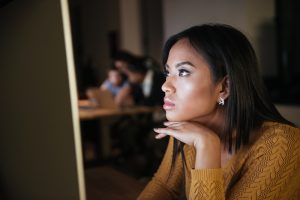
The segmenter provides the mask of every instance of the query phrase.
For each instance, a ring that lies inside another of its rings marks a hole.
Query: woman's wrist
[[[200,142],[196,143],[195,147],[196,151],[195,165],[195,169],[205,169],[220,168],[221,166],[221,147],[220,140],[218,139],[214,140],[211,140],[204,143],[202,142],[201,144]]]

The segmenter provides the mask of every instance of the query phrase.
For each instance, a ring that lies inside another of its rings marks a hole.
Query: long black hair
[[[259,74],[257,58],[252,46],[244,34],[229,25],[219,24],[206,24],[198,26],[194,26],[170,37],[166,42],[163,49],[162,60],[164,67],[168,59],[169,53],[173,45],[178,41],[182,39],[187,39],[195,50],[206,59],[209,65],[212,76],[215,83],[221,80],[226,76],[228,77],[230,94],[224,105],[225,117],[225,126],[221,134],[221,139],[228,151],[232,152],[233,146],[236,152],[241,146],[249,143],[250,132],[261,126],[264,121],[271,121],[278,122],[294,126],[293,124],[282,117],[275,107],[267,93],[266,89]],[[178,154],[180,151],[184,161],[183,144],[174,138],[173,156],[172,167]],[[233,134],[235,134],[235,138],[233,143]]]

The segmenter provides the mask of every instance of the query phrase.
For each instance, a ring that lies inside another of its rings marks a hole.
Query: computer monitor
[[[2,4],[0,10],[0,89],[1,93],[0,102],[1,123],[0,128],[0,199],[21,200],[31,199],[58,200],[85,200],[84,177],[80,135],[75,74],[74,70],[67,0],[25,0],[12,0]]]

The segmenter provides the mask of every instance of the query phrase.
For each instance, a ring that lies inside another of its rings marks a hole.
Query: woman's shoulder
[[[268,122],[264,122],[261,128],[261,135],[262,135],[261,139],[266,139],[270,137],[286,139],[287,140],[294,140],[300,142],[300,129],[297,127],[292,126],[290,125],[277,122],[273,122],[267,121]]]
[[[243,148],[244,152],[243,156],[245,161],[245,163],[248,167],[253,165],[253,163],[261,163],[268,162],[270,166],[276,166],[277,164],[284,163],[295,166],[299,166],[300,162],[300,129],[286,124],[274,122],[264,122],[261,128],[258,132],[258,136],[251,144],[247,145]]]
[[[259,136],[255,142],[254,146],[254,149],[259,150],[262,154],[262,150],[275,152],[282,151],[286,152],[297,151],[300,157],[300,129],[296,127],[286,124],[275,122],[271,122],[267,121],[269,122],[264,122],[259,132]]]

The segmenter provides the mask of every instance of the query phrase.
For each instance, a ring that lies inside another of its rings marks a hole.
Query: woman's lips
[[[166,110],[174,109],[175,105],[175,104],[170,101],[166,100],[164,100],[164,103],[163,108]]]

